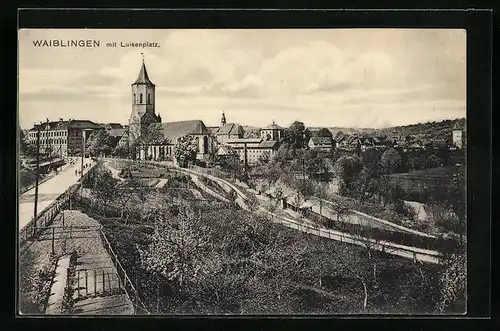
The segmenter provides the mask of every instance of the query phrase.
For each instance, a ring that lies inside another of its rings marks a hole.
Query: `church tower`
[[[149,78],[143,58],[141,68],[138,76],[135,82],[131,84],[132,94],[132,111],[129,120],[129,137],[132,142],[134,140],[141,135],[141,129],[148,126],[153,123],[161,123],[161,118],[155,114],[155,86]]]

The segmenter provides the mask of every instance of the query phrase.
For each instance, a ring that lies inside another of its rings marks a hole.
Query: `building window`
[[[151,104],[151,98],[150,93],[148,93],[148,97],[147,102],[149,104]]]
[[[143,96],[141,92],[140,94],[139,97],[140,95],[139,103],[142,104],[143,100]]]
[[[134,92],[133,97],[133,102],[136,103],[137,103],[136,95]]]

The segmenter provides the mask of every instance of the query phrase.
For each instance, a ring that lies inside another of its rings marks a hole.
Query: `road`
[[[39,185],[38,196],[37,214],[39,214],[71,186],[77,182],[80,177],[79,175],[75,175],[75,170],[80,170],[81,166],[81,160],[74,165],[69,165],[62,170],[59,174],[43,183]],[[35,187],[19,196],[19,207],[18,211],[19,219],[19,231],[33,218],[34,208]],[[90,159],[85,159],[85,164],[89,164],[91,163]],[[84,171],[89,171],[90,167]]]

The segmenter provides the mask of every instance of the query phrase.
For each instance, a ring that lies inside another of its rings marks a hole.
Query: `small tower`
[[[463,131],[460,127],[458,123],[459,122],[456,122],[454,128],[453,126],[452,135],[452,146],[458,149],[462,149],[463,147]]]
[[[224,111],[223,110],[221,121],[221,127],[223,127],[226,123],[226,119]]]

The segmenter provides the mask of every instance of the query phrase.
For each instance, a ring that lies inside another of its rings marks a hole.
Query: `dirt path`
[[[52,250],[52,242],[54,242],[54,253],[59,256],[65,256],[74,250],[77,254],[75,278],[72,282],[72,286],[75,302],[71,314],[102,314],[111,315],[115,314],[132,315],[134,311],[132,303],[124,292],[119,290],[120,286],[116,271],[99,235],[98,229],[100,225],[98,221],[76,210],[66,210],[57,215],[52,225],[54,229],[54,240],[52,240],[53,230],[50,228],[43,231],[38,240],[34,242],[28,249],[31,254],[26,254],[35,257],[29,261],[23,261],[21,256],[20,269],[23,265],[27,268],[43,264]],[[63,282],[56,279],[52,292],[55,300],[64,293]],[[60,315],[60,310],[54,309],[47,312]],[[87,270],[87,283],[85,286],[85,270]],[[62,270],[58,275],[64,278]],[[94,278],[94,269],[98,277]],[[90,228],[75,228],[86,226]],[[108,291],[113,288],[114,292]]]

